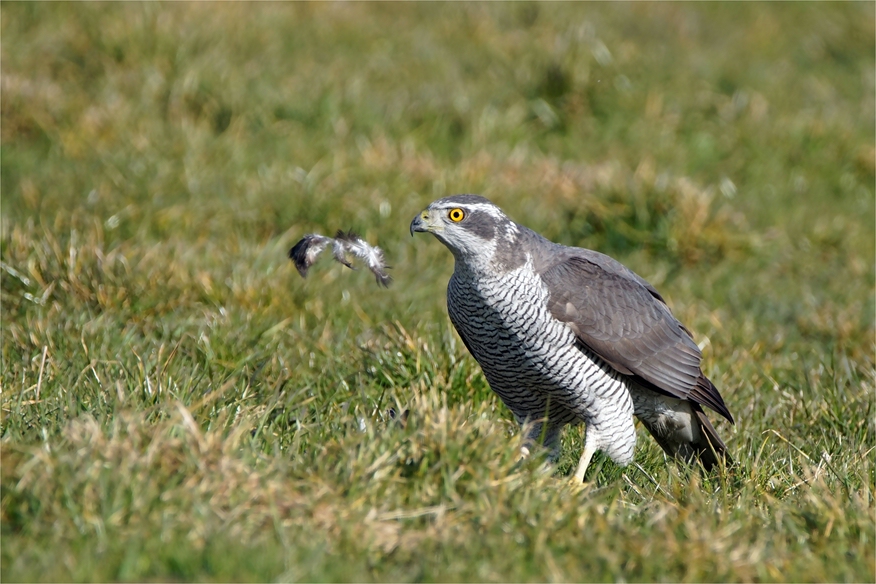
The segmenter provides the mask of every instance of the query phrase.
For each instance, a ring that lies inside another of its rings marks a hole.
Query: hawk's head
[[[411,235],[415,232],[430,232],[449,248],[457,259],[479,261],[491,261],[496,251],[500,248],[507,252],[508,246],[516,241],[518,226],[506,216],[502,210],[484,197],[466,194],[443,198],[435,201],[413,219],[410,226]]]

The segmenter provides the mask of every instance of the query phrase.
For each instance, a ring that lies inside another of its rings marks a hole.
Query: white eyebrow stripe
[[[437,210],[444,210],[456,208],[460,208],[472,211],[480,211],[485,212],[496,218],[501,218],[505,217],[504,213],[495,206],[481,203],[454,203],[449,202],[434,206],[433,208]]]

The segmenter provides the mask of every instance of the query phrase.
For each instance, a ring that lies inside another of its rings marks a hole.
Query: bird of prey
[[[634,414],[669,455],[689,462],[699,459],[707,471],[727,457],[725,445],[701,408],[709,407],[733,423],[733,419],[718,390],[701,370],[702,355],[689,330],[674,317],[661,295],[648,282],[612,258],[594,251],[556,244],[508,218],[502,210],[487,199],[476,195],[457,195],[436,200],[410,222],[410,232],[431,232],[455,257],[455,268],[446,289],[449,317],[470,353],[478,361],[492,390],[499,395],[521,425],[530,424],[524,443],[524,457],[539,440],[557,457],[561,430],[567,425],[586,424],[584,450],[573,478],[581,483],[594,452],[601,451],[622,466],[632,462],[636,438]]]

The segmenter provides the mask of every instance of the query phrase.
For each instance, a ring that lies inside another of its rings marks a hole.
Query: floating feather
[[[347,258],[348,254],[363,260],[367,266],[374,274],[379,284],[387,288],[392,279],[385,271],[388,267],[385,263],[384,252],[378,247],[370,245],[360,237],[352,231],[346,232],[339,230],[334,238],[316,234],[307,234],[289,251],[289,255],[302,277],[306,277],[308,270],[327,246],[331,245],[334,259],[351,269],[355,269]]]

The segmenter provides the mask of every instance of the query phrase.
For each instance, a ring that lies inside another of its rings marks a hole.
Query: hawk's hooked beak
[[[410,232],[413,237],[414,232],[432,232],[434,227],[430,220],[430,214],[428,210],[424,210],[413,219],[410,225]]]

